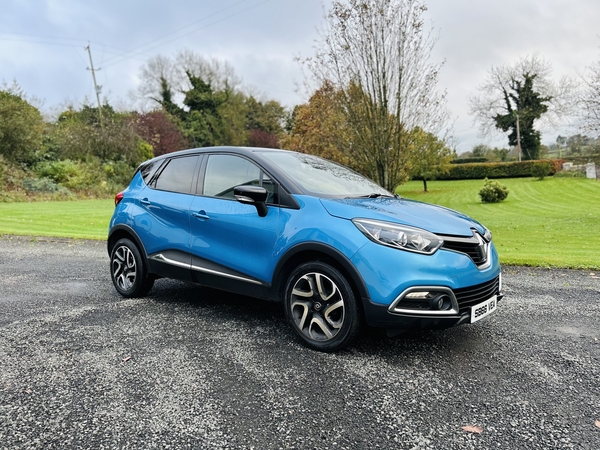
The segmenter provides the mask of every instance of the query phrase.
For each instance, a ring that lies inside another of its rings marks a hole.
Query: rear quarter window
[[[143,164],[140,168],[140,172],[143,179],[146,184],[149,184],[153,176],[164,161],[154,161]]]

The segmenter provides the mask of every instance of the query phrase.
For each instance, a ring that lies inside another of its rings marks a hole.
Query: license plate
[[[471,312],[470,323],[473,323],[487,316],[496,310],[497,304],[497,297],[494,295],[493,297],[483,302],[471,307]]]

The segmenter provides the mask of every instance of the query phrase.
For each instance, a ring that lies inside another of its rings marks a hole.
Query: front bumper
[[[489,247],[489,255],[485,265],[481,264],[477,266],[468,254],[442,249],[438,250],[434,255],[422,255],[384,247],[376,244],[363,246],[354,256],[352,261],[359,270],[369,291],[369,298],[362,298],[367,323],[372,326],[390,329],[424,329],[447,328],[470,321],[472,307],[495,297],[499,301],[502,297],[502,278],[498,255],[492,243]]]
[[[472,307],[486,301],[495,296],[498,302],[504,297],[501,291],[501,274],[495,278],[487,282],[478,285],[457,289],[434,287],[436,291],[442,291],[450,298],[451,306],[444,310],[436,310],[431,308],[424,302],[414,302],[406,298],[406,294],[412,292],[419,292],[423,290],[432,290],[432,287],[416,286],[405,291],[389,306],[374,303],[368,299],[363,299],[367,323],[372,326],[405,331],[416,329],[442,329],[470,322]]]

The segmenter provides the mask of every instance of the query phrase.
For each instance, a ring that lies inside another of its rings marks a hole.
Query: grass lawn
[[[482,204],[478,195],[479,190],[483,185],[483,180],[438,181],[428,182],[428,193],[424,193],[422,181],[413,181],[399,187],[396,192],[404,197],[441,205],[464,213],[478,220],[493,232],[494,240],[503,264],[527,265],[574,268],[600,269],[600,182],[578,178],[550,178],[541,181],[531,178],[498,180],[509,188],[510,192],[507,200],[496,204]]]
[[[43,236],[64,237],[86,239],[107,239],[109,221],[114,209],[114,200],[110,199],[102,200],[60,201],[34,202],[0,203],[0,234],[8,234],[34,236]]]
[[[510,189],[509,197],[500,204],[482,204],[477,193],[483,184],[483,180],[435,181],[428,183],[429,193],[423,193],[422,182],[410,182],[398,188],[397,192],[404,197],[442,205],[470,215],[491,229],[503,264],[545,266],[552,267],[600,269],[600,183],[593,180],[566,178],[547,178],[542,181],[530,178],[499,180]],[[103,200],[63,201],[19,203],[0,203],[0,234],[13,234],[33,236],[50,236],[106,240],[109,222],[114,206],[113,199]]]

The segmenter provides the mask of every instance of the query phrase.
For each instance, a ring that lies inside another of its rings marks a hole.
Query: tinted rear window
[[[178,192],[188,194],[193,192],[192,185],[194,178],[196,163],[198,158],[197,154],[192,156],[171,159],[166,166],[161,172],[153,186],[157,189],[174,192]]]

